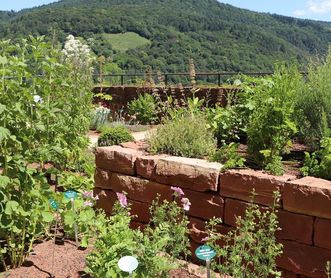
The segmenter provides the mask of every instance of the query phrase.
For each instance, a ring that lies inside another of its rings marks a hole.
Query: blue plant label
[[[50,199],[52,200],[49,200],[50,206],[55,210],[59,209],[58,208],[58,204],[54,199]]]
[[[216,252],[210,246],[206,245],[201,245],[203,246],[199,246],[195,251],[195,255],[201,260],[209,261],[216,256]]]
[[[78,195],[76,191],[70,190],[69,190],[65,192],[64,195],[67,199],[76,199],[77,195]]]

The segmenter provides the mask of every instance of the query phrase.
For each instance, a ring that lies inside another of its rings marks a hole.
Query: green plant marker
[[[50,199],[49,202],[49,203],[52,208],[52,209],[57,210],[58,210],[58,204],[54,199]]]
[[[203,246],[199,246],[195,251],[195,255],[201,260],[205,260],[206,261],[207,273],[207,277],[209,278],[211,277],[210,268],[210,263],[211,259],[215,257],[216,256],[216,252],[210,246],[206,245],[201,245]]]
[[[65,192],[64,195],[66,198],[71,200],[72,208],[72,209],[75,213],[74,199],[77,198],[78,194],[77,192],[72,190],[69,190]],[[77,248],[79,246],[78,233],[77,223],[75,221],[74,224],[74,226],[75,240]]]

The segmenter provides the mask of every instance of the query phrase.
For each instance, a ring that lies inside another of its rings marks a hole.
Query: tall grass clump
[[[299,134],[303,141],[315,149],[318,148],[319,143],[323,137],[329,137],[331,134],[331,47],[330,49],[327,58],[321,65],[315,66],[311,66],[308,72],[306,84],[300,92],[296,96],[295,102],[296,118],[297,124],[299,128]]]
[[[208,127],[208,122],[204,114],[199,111],[199,107],[195,107],[198,101],[190,100],[191,105],[187,108],[181,109],[175,112],[173,111],[167,119],[165,119],[164,124],[158,128],[156,132],[152,133],[149,138],[150,152],[155,153],[164,153],[172,155],[194,158],[199,158],[210,157],[215,153],[217,144],[212,131]]]

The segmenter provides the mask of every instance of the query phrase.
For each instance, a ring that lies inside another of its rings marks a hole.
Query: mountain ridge
[[[198,71],[244,71],[271,70],[275,62],[292,60],[298,62],[303,69],[308,61],[326,53],[331,39],[330,25],[321,22],[294,18],[274,14],[260,13],[238,8],[212,0],[64,0],[35,8],[26,9],[16,13],[8,12],[0,12],[0,37],[5,38],[12,38],[23,37],[29,34],[52,36],[55,29],[58,40],[62,42],[68,33],[87,39],[94,38],[93,50],[99,55],[112,56],[114,61],[125,71],[143,71],[150,65],[154,70],[169,71],[186,71],[189,58],[193,58]],[[106,40],[104,34],[124,33],[133,32],[151,41],[149,45],[128,50],[124,53],[112,48],[111,41]]]

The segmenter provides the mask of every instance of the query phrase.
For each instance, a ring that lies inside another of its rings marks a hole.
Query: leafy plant
[[[311,154],[307,153],[305,153],[305,158],[304,165],[301,169],[301,171],[305,176],[309,175],[318,177],[331,180],[331,138],[324,138],[321,142],[321,149]]]
[[[148,227],[143,231],[130,229],[130,223],[133,217],[130,213],[130,205],[128,205],[124,194],[118,193],[120,201],[115,203],[113,210],[113,214],[110,219],[107,229],[98,238],[95,243],[95,250],[90,253],[87,257],[87,266],[86,271],[97,278],[106,277],[128,277],[128,274],[123,273],[119,268],[117,264],[120,258],[127,255],[135,256],[139,262],[137,270],[133,273],[133,277],[167,277],[169,271],[179,265],[174,260],[181,254],[187,254],[188,239],[184,237],[188,235],[188,230],[187,226],[188,222],[187,218],[184,214],[183,210],[178,207],[176,202],[169,203],[165,202],[159,206],[158,201],[154,202],[151,210],[152,214],[152,221]],[[174,237],[174,231],[179,232],[178,237]],[[165,252],[170,251],[170,253]]]
[[[125,142],[133,141],[134,139],[130,132],[126,127],[122,126],[119,125],[111,128],[107,128],[103,131],[98,139],[98,146],[107,146],[118,145]]]
[[[236,223],[236,228],[225,235],[218,234],[216,230],[216,225],[222,221],[214,218],[207,225],[207,231],[209,235],[206,241],[217,251],[218,262],[211,265],[222,274],[230,275],[234,277],[262,278],[271,276],[276,277],[281,277],[281,273],[277,271],[275,259],[282,253],[282,245],[278,243],[275,236],[275,232],[279,230],[275,206],[279,202],[280,194],[276,191],[274,205],[272,209],[261,211],[258,205],[251,203],[246,210],[244,218],[238,217]],[[222,247],[218,244],[220,240],[226,244]]]
[[[214,155],[212,159],[214,161],[216,161],[224,164],[222,168],[222,170],[230,169],[235,168],[241,168],[245,166],[245,163],[246,159],[239,155],[237,151],[238,149],[238,144],[232,142],[228,145],[225,145],[217,150]]]
[[[146,93],[144,94],[140,94],[137,98],[133,100],[128,103],[128,107],[129,115],[136,121],[141,124],[152,124],[156,122],[158,118],[157,115],[157,110],[156,103],[154,97],[150,94]]]
[[[101,126],[102,126],[106,123],[108,119],[110,114],[110,110],[108,108],[102,107],[97,107],[92,113],[90,127],[92,129],[97,129]]]
[[[319,143],[322,138],[331,136],[331,80],[330,82],[331,74],[331,49],[330,47],[328,55],[324,63],[320,64],[317,66],[310,66],[307,77],[307,81],[301,91],[297,94],[295,99],[296,121],[299,128],[299,134],[302,139],[312,147],[316,149],[318,147]]]
[[[296,125],[293,119],[294,109],[294,96],[298,91],[302,85],[302,77],[295,67],[287,68],[284,66],[278,68],[273,76],[268,79],[263,80],[253,88],[254,92],[252,99],[254,103],[254,110],[250,116],[247,129],[248,143],[248,148],[249,152],[256,163],[268,171],[279,176],[283,173],[282,160],[282,154],[287,151],[291,143],[291,138],[297,131]]]
[[[53,47],[44,41],[42,37],[30,37],[14,44],[10,41],[0,41],[0,48],[0,195],[0,237],[4,240],[1,245],[0,257],[4,268],[20,266],[31,250],[33,242],[43,235],[48,233],[50,226],[54,219],[54,212],[50,209],[49,200],[55,196],[47,181],[43,167],[44,163],[51,162],[60,170],[82,168],[81,159],[85,153],[81,150],[89,144],[85,135],[89,125],[90,110],[92,106],[90,56],[88,47],[77,44],[71,39],[72,44],[66,48],[66,52]]]
[[[150,145],[150,152],[155,153],[165,153],[178,156],[201,158],[213,155],[216,149],[216,141],[214,138],[213,134],[207,127],[207,122],[205,118],[202,114],[197,115],[193,115],[189,112],[187,113],[183,113],[179,116],[166,119],[163,125],[159,127],[156,132],[151,134],[148,140]]]

